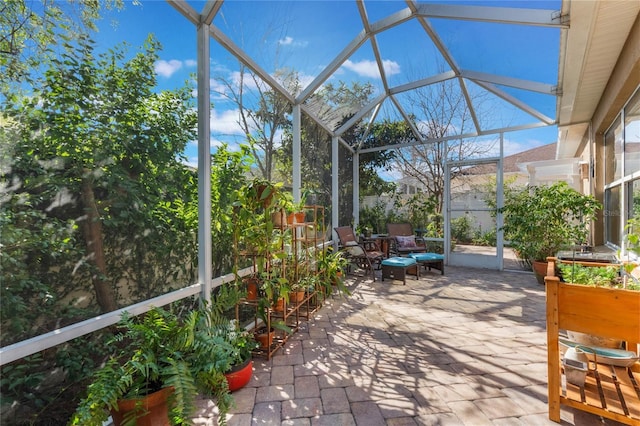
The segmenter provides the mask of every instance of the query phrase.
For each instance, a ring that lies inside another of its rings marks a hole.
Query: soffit
[[[607,84],[631,29],[640,10],[640,1],[604,1],[564,0],[563,5],[563,13],[569,12],[570,26],[565,35],[561,49],[560,95],[558,105],[559,140],[557,158],[574,157],[607,85]]]

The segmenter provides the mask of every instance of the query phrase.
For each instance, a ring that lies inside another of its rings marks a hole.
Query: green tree
[[[70,287],[74,283],[86,291],[86,277],[90,278],[101,311],[116,310],[121,281],[138,284],[130,296],[147,296],[163,287],[171,275],[189,279],[190,266],[195,260],[195,229],[180,225],[195,207],[196,193],[195,174],[181,164],[180,158],[187,142],[195,138],[196,115],[191,107],[191,88],[187,87],[170,92],[155,93],[154,65],[159,44],[150,37],[140,53],[126,61],[126,49],[119,47],[95,58],[93,41],[82,35],[74,45],[65,43],[63,52],[46,72],[46,85],[28,97],[21,97],[7,103],[3,113],[3,122],[14,126],[3,126],[2,136],[9,146],[3,176],[9,190],[4,193],[3,221],[12,225],[2,230],[3,234],[15,234],[16,245],[3,253],[2,270],[16,274],[4,274],[14,297],[27,298],[27,292],[18,292],[21,283],[32,282],[31,287],[61,282],[48,278],[62,263],[70,267],[65,293],[59,287],[40,291],[53,300],[79,289]],[[50,254],[36,236],[40,228],[52,229],[49,245],[59,249]],[[34,275],[34,260],[41,266],[42,276]],[[14,308],[30,304],[30,299],[23,299]],[[18,234],[37,238],[18,239]],[[155,260],[165,268],[153,266]]]
[[[441,214],[444,201],[446,163],[474,158],[482,158],[494,148],[495,141],[479,143],[478,140],[457,138],[442,142],[419,144],[397,150],[396,168],[406,177],[410,177],[421,183],[424,190],[429,196],[438,200],[437,212]],[[474,131],[474,121],[465,96],[459,89],[455,81],[449,80],[437,85],[427,86],[408,93],[408,99],[423,119],[415,123],[424,140],[437,140],[451,137],[453,135],[469,133]],[[462,167],[451,167],[449,183],[453,186],[463,186],[465,182]],[[485,95],[474,95],[472,102],[477,108],[487,100]],[[397,139],[401,141],[415,141],[414,136],[407,139]],[[457,192],[453,188],[452,193]]]
[[[238,73],[232,77],[220,76],[214,77],[224,89],[215,93],[238,105],[238,123],[245,135],[250,150],[254,158],[254,164],[259,175],[265,179],[272,181],[278,168],[276,163],[278,159],[277,152],[280,146],[280,134],[291,126],[290,116],[292,107],[286,98],[268,86],[255,74],[249,71],[246,66],[240,63]],[[298,93],[300,86],[297,72],[287,69],[280,69],[275,72],[275,78],[279,81],[292,93]]]
[[[57,56],[57,48],[61,40],[69,42],[82,34],[95,29],[95,22],[99,17],[101,8],[123,8],[123,0],[106,0],[102,1],[86,0],[70,0],[63,2],[52,0],[29,1],[25,0],[4,0],[0,5],[0,96],[9,97],[26,82],[32,82],[41,75],[43,70],[49,66],[51,60]]]
[[[212,264],[213,276],[219,276],[231,272],[234,260],[233,252],[230,248],[233,243],[233,230],[244,231],[237,228],[238,224],[234,222],[233,206],[237,199],[238,192],[247,182],[247,177],[254,160],[249,146],[242,145],[239,151],[230,151],[226,145],[222,145],[212,156],[211,179],[211,185],[212,195],[211,199],[212,235]],[[197,215],[193,227],[197,229]]]

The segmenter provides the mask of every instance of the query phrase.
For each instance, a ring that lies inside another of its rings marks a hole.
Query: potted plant
[[[170,310],[154,308],[144,315],[135,318],[125,314],[119,324],[120,333],[116,335],[113,345],[117,350],[104,366],[95,372],[93,381],[88,388],[88,394],[80,403],[70,422],[73,425],[102,425],[111,411],[115,423],[166,425],[187,422],[192,412],[196,395],[202,393],[215,396],[221,413],[226,413],[232,402],[223,373],[229,364],[229,346],[222,340],[204,329],[202,312],[196,309],[184,318],[180,318]],[[145,402],[146,398],[156,398],[165,395],[165,403],[158,404],[159,412],[151,411],[149,403]],[[127,407],[132,411],[124,412]]]
[[[284,270],[283,272],[284,266],[270,265],[270,270],[263,272],[260,276],[260,288],[270,307],[280,311],[282,311],[284,307],[289,301],[289,295],[291,290],[289,281],[286,276]]]
[[[234,284],[221,286],[215,289],[210,306],[205,303],[201,304],[205,313],[204,331],[211,334],[216,340],[224,342],[224,346],[228,348],[228,362],[221,367],[227,382],[229,391],[232,392],[245,386],[251,379],[253,370],[252,351],[257,349],[258,345],[252,333],[241,327],[235,320],[231,320],[225,313],[239,302],[243,292]]]
[[[533,266],[540,282],[544,283],[543,277],[546,270],[546,257],[555,256],[559,250],[586,242],[589,234],[587,224],[592,221],[601,205],[594,197],[582,194],[568,186],[567,182],[559,182],[549,186],[539,186],[527,187],[519,191],[510,192],[501,211],[504,215],[504,230],[505,238],[514,249],[518,257],[527,264]]]
[[[289,293],[289,300],[291,304],[296,305],[303,301],[306,295],[308,288],[307,278],[309,274],[308,268],[306,262],[296,254],[288,254],[287,263],[289,266],[287,269],[287,279],[289,283],[290,290]]]
[[[348,266],[349,262],[342,251],[334,251],[332,247],[328,247],[319,258],[317,264],[318,272],[323,275],[324,290],[325,294],[330,295],[335,287],[341,292],[347,294],[351,294],[344,284],[344,272]]]
[[[304,190],[301,194],[299,202],[293,202],[292,197],[286,207],[289,213],[287,219],[289,225],[297,224],[301,224],[305,223],[305,208],[307,205],[307,199],[313,191],[308,190]]]
[[[255,337],[259,344],[259,348],[264,351],[270,351],[272,345],[275,341],[276,335],[276,331],[280,331],[286,333],[291,333],[294,331],[281,319],[272,317],[273,309],[273,305],[270,299],[262,297],[258,302],[257,307],[257,315],[261,322],[253,332]]]

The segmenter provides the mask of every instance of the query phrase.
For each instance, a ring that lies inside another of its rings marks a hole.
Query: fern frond
[[[193,399],[193,395],[197,395],[197,389],[195,383],[194,378],[191,374],[190,367],[186,362],[179,361],[174,363],[165,370],[167,375],[162,379],[165,384],[174,388],[172,409],[173,417],[180,420],[181,423],[186,424],[194,410]]]

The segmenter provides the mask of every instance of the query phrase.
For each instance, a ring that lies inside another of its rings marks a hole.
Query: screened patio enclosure
[[[334,2],[321,4],[334,19],[314,19],[315,4],[307,2],[276,2],[276,14],[285,8],[293,19],[308,23],[309,34],[296,34],[288,40],[314,39],[323,56],[306,84],[296,85],[293,92],[276,74],[273,64],[261,61],[265,56],[258,51],[265,46],[261,40],[242,39],[227,25],[230,18],[242,22],[260,22],[266,19],[254,15],[249,3],[170,1],[171,5],[196,27],[198,48],[199,181],[206,186],[210,146],[210,62],[214,59],[212,45],[218,44],[291,104],[293,127],[293,173],[291,177],[294,200],[299,200],[302,181],[300,164],[301,136],[301,115],[320,125],[331,137],[332,192],[331,203],[331,223],[340,226],[338,188],[346,183],[338,181],[339,147],[352,156],[353,224],[358,225],[359,197],[359,155],[391,149],[400,150],[422,145],[460,143],[490,147],[483,150],[470,149],[464,160],[496,163],[494,176],[500,190],[502,178],[500,158],[504,155],[504,134],[556,125],[555,112],[557,88],[557,61],[561,32],[569,24],[559,11],[559,2],[517,2],[513,8],[482,6],[483,2],[462,3],[376,2],[372,1]],[[358,81],[369,83],[376,89],[368,103],[345,110],[321,103],[322,98],[314,95],[325,85],[343,77],[346,70],[353,69],[358,64],[371,66],[371,71],[360,75]],[[368,147],[362,141],[348,142],[342,136],[355,126],[367,127],[386,120],[407,122],[412,131],[411,139],[394,141],[391,145]],[[454,114],[441,132],[435,132],[428,127],[443,113],[437,111],[429,118],[420,107],[421,99],[437,97],[442,89],[455,92],[462,101],[459,117]],[[209,224],[207,213],[208,199],[200,199],[201,283],[211,282],[206,259]],[[348,28],[353,38],[334,41],[335,25]],[[494,256],[502,251],[501,219],[498,213],[495,227],[498,248]],[[393,59],[401,49],[406,61],[406,72]],[[441,159],[449,171],[460,157]],[[482,61],[468,50],[482,51],[488,60]],[[449,224],[450,204],[446,203],[445,224]],[[546,62],[551,66],[536,69],[535,63]],[[498,258],[491,264],[497,269],[503,269]],[[527,28],[527,36],[520,36],[522,28]],[[207,188],[202,187],[199,193],[208,194]],[[478,263],[467,256],[466,262]],[[452,247],[447,240],[444,247]],[[518,41],[506,43],[510,38]]]
[[[113,324],[124,310],[136,315],[145,312],[151,305],[160,306],[201,293],[207,299],[213,287],[232,279],[228,277],[213,277],[211,263],[211,185],[212,122],[221,103],[213,95],[212,79],[216,63],[241,64],[255,76],[255,84],[275,92],[290,104],[293,138],[291,183],[294,199],[299,201],[306,177],[301,172],[301,151],[316,142],[302,132],[302,121],[311,120],[326,132],[330,149],[331,186],[328,222],[332,226],[357,224],[360,207],[359,168],[361,156],[389,150],[406,153],[408,164],[418,163],[412,150],[432,146],[458,148],[458,155],[436,159],[444,171],[492,165],[490,174],[496,182],[498,206],[501,201],[502,157],[509,152],[510,140],[542,139],[538,131],[555,132],[562,40],[569,29],[567,11],[561,12],[562,2],[518,1],[495,7],[495,2],[334,1],[324,2],[278,1],[270,3],[273,15],[284,14],[291,27],[268,27],[275,18],[259,15],[252,1],[166,1],[175,21],[191,23],[193,38],[184,37],[181,43],[197,45],[198,171],[198,237],[199,243],[198,282],[164,295],[0,350],[2,365]],[[460,205],[460,193],[473,198],[473,194],[456,192],[474,182],[447,179],[445,193],[444,214],[446,258],[450,265],[490,265],[494,269],[502,269],[501,217],[497,213],[494,226],[498,242],[489,254],[460,252],[451,243],[451,222],[461,214],[486,215],[485,207]],[[365,137],[374,124],[405,121],[412,135],[377,147],[346,136],[357,126]],[[324,102],[320,94],[327,85],[339,82],[371,86],[371,95],[347,106]],[[291,85],[277,72],[282,69],[298,69],[298,84]],[[391,173],[381,170],[388,181],[401,178],[401,167]],[[351,167],[348,179],[339,180],[340,164]],[[237,29],[250,27],[255,31],[249,33]],[[269,39],[267,33],[278,33]]]

